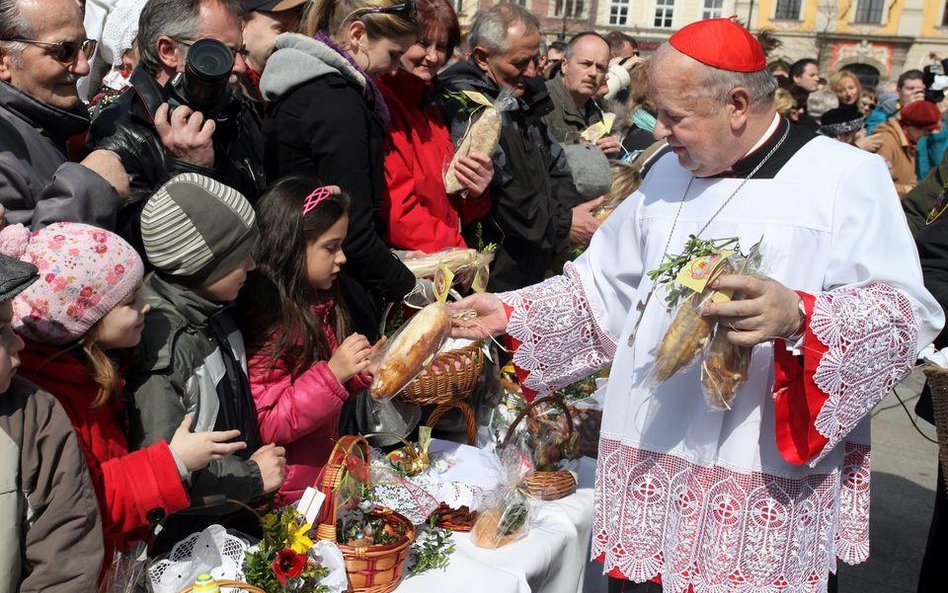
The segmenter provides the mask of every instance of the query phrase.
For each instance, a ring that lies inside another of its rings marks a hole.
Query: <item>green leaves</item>
[[[674,309],[681,297],[686,293],[687,289],[679,285],[676,281],[678,275],[686,264],[695,258],[707,256],[728,249],[739,251],[739,241],[736,237],[721,239],[703,240],[692,234],[688,238],[682,253],[676,255],[664,254],[663,260],[657,268],[647,272],[647,276],[654,281],[656,287],[661,286],[666,289],[666,303],[669,310]]]
[[[433,515],[429,520],[428,525],[420,531],[416,539],[411,545],[408,576],[414,576],[435,569],[443,569],[448,565],[451,555],[455,550],[455,545],[451,537],[451,531],[436,525],[437,518]]]

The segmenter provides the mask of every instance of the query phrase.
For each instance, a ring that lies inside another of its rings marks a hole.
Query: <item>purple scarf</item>
[[[363,92],[363,96],[368,100],[373,107],[373,114],[382,121],[385,129],[388,130],[390,122],[390,113],[382,95],[373,78],[357,64],[350,54],[324,33],[320,31],[313,36],[314,39],[323,43],[342,56],[357,71],[362,74],[366,82]]]

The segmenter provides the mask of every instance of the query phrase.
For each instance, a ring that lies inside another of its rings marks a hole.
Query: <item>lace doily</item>
[[[249,544],[237,537],[228,533],[225,528],[219,525],[212,525],[200,533],[196,533],[175,544],[167,558],[154,563],[148,568],[148,576],[153,593],[174,593],[192,584],[201,573],[208,573],[216,579],[244,580],[243,565],[244,554],[249,548]]]
[[[828,571],[835,568],[837,556],[848,563],[858,563],[868,558],[869,448],[846,443],[847,452],[842,470],[790,479],[758,472],[742,473],[724,467],[697,466],[677,456],[640,450],[610,439],[602,439],[598,461],[592,556],[604,563],[604,570],[641,583],[661,574],[665,593],[686,593],[692,586],[694,593],[825,593]]]

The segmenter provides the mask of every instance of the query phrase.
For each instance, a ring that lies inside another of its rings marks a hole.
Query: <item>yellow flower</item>
[[[314,544],[307,534],[311,530],[312,526],[310,523],[306,523],[295,529],[291,528],[289,533],[288,542],[290,548],[295,552],[301,554],[305,554]]]

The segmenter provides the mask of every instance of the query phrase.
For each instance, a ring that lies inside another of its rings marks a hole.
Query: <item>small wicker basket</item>
[[[409,554],[410,545],[414,538],[414,526],[406,517],[392,510],[379,507],[369,514],[383,519],[405,535],[401,540],[392,544],[355,547],[337,543],[344,557],[351,593],[388,593],[397,587],[404,573],[404,564]],[[319,489],[327,496],[321,513],[316,533],[318,538],[336,542],[337,499],[335,495],[345,478],[347,457],[357,449],[364,460],[369,460],[369,444],[362,436],[345,435],[337,442],[324,469]]]
[[[453,401],[463,400],[469,397],[475,386],[483,365],[484,358],[481,341],[476,341],[464,347],[440,353],[432,361],[416,378],[405,387],[398,397],[406,403],[413,405],[437,405]]]
[[[556,470],[554,471],[534,471],[530,473],[521,481],[520,489],[528,495],[544,500],[556,500],[572,494],[577,486],[575,478],[571,472],[564,470]],[[520,422],[540,404],[549,404],[560,408],[566,416],[567,433],[571,436],[574,429],[571,413],[559,395],[552,395],[536,399],[525,407],[516,417],[509,427],[501,446],[506,447],[511,441]]]
[[[939,449],[939,456],[944,482],[943,486],[948,490],[948,369],[932,364],[928,364],[923,367],[924,374],[926,374],[931,391],[932,403]]]

